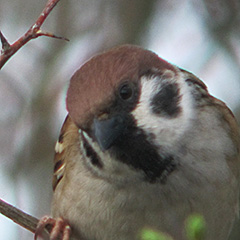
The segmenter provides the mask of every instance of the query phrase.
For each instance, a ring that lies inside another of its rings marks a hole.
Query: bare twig
[[[23,46],[28,42],[31,40],[36,38],[40,36],[44,36],[67,40],[69,40],[63,37],[59,37],[51,33],[44,32],[40,29],[42,25],[52,10],[60,0],[48,0],[48,1],[45,7],[40,15],[36,21],[29,29],[26,33],[15,42],[13,44],[9,44],[8,42],[1,32],[0,33],[0,39],[2,43],[2,48],[0,58],[0,70],[9,59],[12,56]]]
[[[13,206],[0,199],[0,213],[4,215],[12,220],[16,223],[20,225],[30,231],[34,233],[36,229],[37,225],[39,221],[38,219],[27,214]]]
[[[35,233],[39,219],[36,218],[24,212],[0,199],[0,213],[11,219],[13,221],[33,233]],[[47,230],[43,232],[43,235],[44,239],[49,239],[48,237],[49,235],[47,231]],[[51,226],[49,226],[48,231],[52,230],[51,229]]]
[[[67,40],[67,38],[59,37],[51,33],[44,32],[40,29],[47,17],[52,10],[60,0],[48,0],[47,4],[40,15],[36,21],[29,29],[25,34],[12,44],[10,44],[4,36],[0,30],[0,38],[2,45],[1,53],[0,58],[0,70],[8,60],[22,47],[28,42],[32,39],[34,39],[40,36],[45,36],[50,37]],[[13,206],[7,203],[0,199],[0,213],[4,215],[12,220],[16,223],[30,231],[35,233],[39,220],[32,216],[27,214]],[[46,229],[43,233],[42,232],[44,239],[49,239],[49,233],[53,227],[47,224]]]

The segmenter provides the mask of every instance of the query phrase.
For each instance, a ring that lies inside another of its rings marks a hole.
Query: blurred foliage
[[[143,229],[141,233],[141,240],[174,240],[171,237],[163,233],[158,232],[150,229]]]
[[[205,235],[206,231],[206,224],[204,219],[203,216],[196,214],[189,216],[187,220],[186,221],[186,225],[185,227],[186,233],[188,240],[204,240]]]
[[[203,217],[201,215],[197,214],[191,214],[186,220],[185,226],[185,230],[187,238],[187,240],[203,240],[205,239],[206,227],[205,221]],[[145,228],[141,231],[140,236],[141,236],[141,240],[173,240],[173,238],[167,234],[160,232],[154,230],[149,228]]]

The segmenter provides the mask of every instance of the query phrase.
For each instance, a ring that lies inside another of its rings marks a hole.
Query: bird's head
[[[152,52],[132,45],[125,45],[95,56],[88,61],[72,76],[67,96],[67,107],[70,116],[79,129],[81,147],[89,167],[99,175],[109,174],[122,176],[123,172],[129,175],[139,176],[149,182],[164,181],[169,174],[175,169],[178,161],[174,154],[175,148],[179,147],[184,134],[189,128],[195,113],[193,109],[194,102],[193,95],[197,98],[200,92],[207,94],[206,86],[191,74],[165,61]]]

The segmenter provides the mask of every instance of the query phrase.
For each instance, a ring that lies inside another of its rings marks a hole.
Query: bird
[[[52,240],[61,235],[63,239],[94,240],[133,240],[141,239],[140,233],[145,227],[167,235],[176,240],[187,240],[185,228],[186,219],[192,214],[200,214],[206,223],[205,240],[226,240],[238,215],[239,201],[240,138],[238,125],[233,114],[224,102],[210,95],[205,84],[192,73],[176,66],[161,58],[153,52],[134,45],[121,45],[92,57],[75,72],[71,79],[67,93],[66,102],[68,114],[62,127],[55,149],[53,184],[54,191],[50,216],[41,220],[38,229],[42,230],[49,223],[53,223]],[[38,230],[35,239],[40,235]]]

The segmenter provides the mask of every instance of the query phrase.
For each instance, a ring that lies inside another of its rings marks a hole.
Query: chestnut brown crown
[[[126,81],[131,81],[135,82],[140,80],[141,76],[147,73],[152,69],[154,69],[158,72],[168,69],[176,73],[176,67],[162,59],[152,52],[133,45],[123,45],[98,55],[92,58],[79,68],[71,78],[66,101],[69,114],[75,123],[80,127],[85,127],[92,121],[93,117],[101,114],[114,99],[114,95],[119,85]]]

